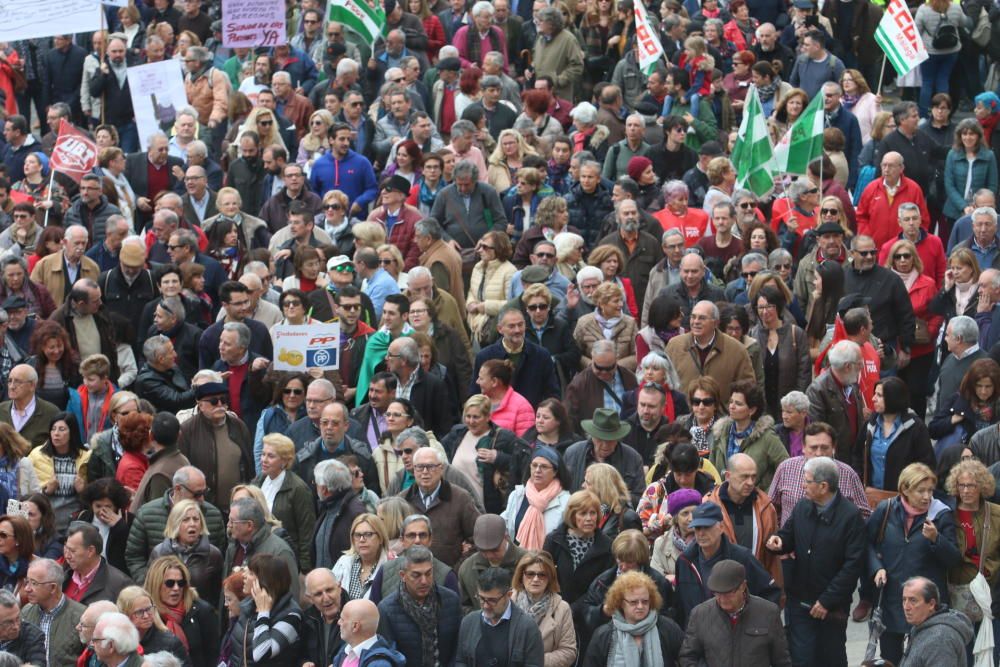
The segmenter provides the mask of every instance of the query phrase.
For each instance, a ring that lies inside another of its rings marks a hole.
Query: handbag
[[[497,328],[497,315],[485,315],[486,319],[476,332],[476,339],[481,348],[495,343],[499,335]],[[477,291],[477,299],[481,304],[484,300],[484,291],[487,278],[484,265],[481,281]]]
[[[476,249],[477,242],[475,238],[469,230],[461,216],[459,216],[456,220],[464,233],[471,243],[473,247],[469,248],[461,248],[459,252],[462,262],[462,271],[464,276],[471,275],[473,267],[480,260]],[[492,212],[489,208],[485,195],[481,195],[483,206],[483,213],[489,228],[491,231],[494,225],[494,220]]]
[[[874,510],[881,501],[890,500],[890,508],[891,506],[891,499],[897,497],[898,493],[877,488],[869,485],[869,451],[864,451],[864,467],[863,471],[864,487],[864,491],[870,508]]]
[[[983,618],[983,610],[976,601],[971,590],[971,584],[954,584],[949,581],[948,586],[951,608],[966,614],[973,623],[979,623]],[[990,511],[984,502],[983,506],[984,514],[984,528],[981,542],[985,545],[988,541],[990,525]],[[983,577],[982,572],[985,555],[981,553],[977,577]]]
[[[917,317],[915,319],[915,332],[914,343],[923,345],[931,343],[931,337],[927,321],[921,318]]]

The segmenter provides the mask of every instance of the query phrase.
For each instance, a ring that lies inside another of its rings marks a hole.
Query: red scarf
[[[664,415],[666,416],[668,423],[674,423],[675,419],[675,406],[671,390],[667,387],[665,390],[665,400]]]
[[[103,426],[107,423],[111,400],[111,398],[114,392],[114,388],[110,381],[106,381],[106,390],[104,402],[101,409],[100,426],[98,430],[102,430]],[[89,394],[86,385],[82,385],[77,389],[81,399],[81,406],[84,424],[83,425],[84,436],[86,437],[93,434],[86,433],[86,428],[89,400]]]
[[[186,649],[190,650],[189,643],[187,638],[183,629],[183,619],[186,613],[183,602],[178,607],[173,607],[163,604],[160,608],[160,612],[169,632],[177,636]]]
[[[988,147],[991,143],[991,135],[997,124],[1000,119],[1000,113],[993,113],[985,119],[981,119],[980,122],[984,132],[984,142]]]

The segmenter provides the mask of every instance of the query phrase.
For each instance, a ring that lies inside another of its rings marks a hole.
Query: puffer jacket
[[[468,314],[467,320],[474,337],[486,326],[490,316],[496,316],[500,310],[506,303],[510,285],[514,275],[517,271],[515,266],[509,261],[492,260],[486,265],[481,261],[476,263],[472,270],[469,289],[466,299],[466,303],[479,302],[485,304],[485,313]]]
[[[378,634],[391,644],[406,657],[408,665],[421,665],[423,656],[420,629],[406,612],[400,600],[400,592],[394,592],[379,603],[378,608],[380,612]],[[454,659],[458,632],[462,616],[458,595],[443,586],[436,585],[433,594],[437,596],[438,604],[437,625],[438,647],[438,664],[450,665]]]
[[[544,652],[544,667],[571,667],[575,664],[579,651],[570,606],[556,592],[553,596],[548,610],[539,622],[539,629],[541,633]]]
[[[570,217],[569,224],[581,231],[587,247],[594,247],[598,240],[603,218],[614,210],[610,188],[599,182],[596,189],[592,194],[584,192],[581,185],[577,182],[570,187],[570,192],[565,197]]]
[[[774,430],[774,419],[767,415],[763,415],[756,420],[750,433],[738,447],[738,452],[751,456],[757,465],[758,483],[759,488],[770,488],[770,484],[778,465],[788,457],[788,453]],[[712,446],[710,454],[710,460],[717,470],[724,470],[728,457],[729,434],[734,421],[730,418],[726,417],[717,421],[712,430]]]
[[[619,322],[615,325],[610,339],[615,345],[618,364],[633,372],[636,370],[636,344],[635,340],[637,331],[636,320],[627,314],[622,314]],[[595,342],[606,339],[600,324],[596,321],[596,312],[585,315],[578,320],[573,335],[574,340],[581,351],[582,355],[581,363],[585,365],[590,362],[591,348]]]

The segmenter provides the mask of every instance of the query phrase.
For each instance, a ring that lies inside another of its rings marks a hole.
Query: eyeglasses
[[[130,615],[138,617],[152,616],[154,608],[151,606],[140,609],[136,609],[132,611]]]
[[[531,471],[543,471],[554,470],[553,466],[546,464],[538,463],[536,464],[532,464],[529,466]]]
[[[189,487],[183,484],[180,484],[181,488],[182,488],[188,493],[195,498],[204,498],[209,491],[208,487],[202,490],[198,491],[193,490]]]
[[[778,264],[774,266],[774,269],[779,270],[789,270],[793,267],[791,263],[781,263],[783,264]]]
[[[481,244],[478,244],[477,248],[481,250],[494,251],[496,247],[483,243],[479,243]]]
[[[410,315],[417,314],[425,314],[429,311],[425,308],[411,308],[409,311]]]
[[[427,540],[430,536],[430,532],[408,532],[403,534],[403,538],[407,540]]]
[[[712,397],[703,398],[693,397],[690,400],[690,404],[693,406],[699,406],[703,405],[708,407],[716,404],[716,399]]]
[[[912,258],[912,253],[900,252],[902,253],[897,253],[893,255],[893,260],[908,260]]]
[[[777,309],[776,305],[768,303],[768,304],[761,305],[757,307],[757,311],[759,312],[772,311]]]
[[[494,606],[500,602],[506,595],[506,591],[503,595],[495,597],[485,596],[477,593],[477,598],[483,606]]]
[[[0,539],[5,540],[14,537],[14,535],[5,531],[0,531]]]
[[[409,417],[409,415],[403,412],[387,412],[383,415],[388,418],[398,419],[400,418]],[[398,356],[400,355],[395,355]]]
[[[187,585],[187,580],[182,578],[183,579],[167,579],[163,581],[163,585],[169,588],[185,588]]]
[[[331,203],[330,204],[326,204],[323,208],[327,210],[342,210],[342,205],[338,203]]]
[[[819,192],[819,188],[814,187],[809,189],[804,192],[804,194],[815,194]]]
[[[377,534],[373,531],[366,531],[360,532],[352,532],[352,538],[361,541],[367,541],[373,539]]]
[[[978,484],[972,483],[960,483],[956,485],[958,490],[973,490],[978,488]]]
[[[25,583],[33,588],[37,588],[46,585],[55,584],[58,582],[52,581],[36,581],[31,579],[27,579]]]
[[[547,579],[548,577],[547,573],[540,571],[526,571],[522,574],[524,579]]]
[[[228,406],[229,402],[229,398],[222,396],[214,396],[212,397],[207,397],[199,400],[209,403],[213,407],[221,405]]]
[[[441,467],[440,463],[435,464],[420,464],[414,465],[414,470],[417,472],[430,472],[436,469]]]
[[[291,388],[287,387],[283,389],[283,395],[295,395],[297,396],[305,394],[305,389]]]
[[[877,250],[872,249],[870,250],[855,250],[855,252],[863,257],[872,257],[877,254]]]
[[[549,309],[549,304],[545,303],[539,304],[533,304],[526,306],[527,310],[531,312],[546,311]]]
[[[839,209],[835,208],[821,208],[820,212],[823,215],[832,215],[836,216],[840,214]]]

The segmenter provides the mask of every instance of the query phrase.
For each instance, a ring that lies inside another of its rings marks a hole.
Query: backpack
[[[959,32],[957,27],[949,23],[946,14],[939,14],[940,18],[939,24],[932,38],[932,48],[939,50],[949,50],[959,45],[960,41]]]

